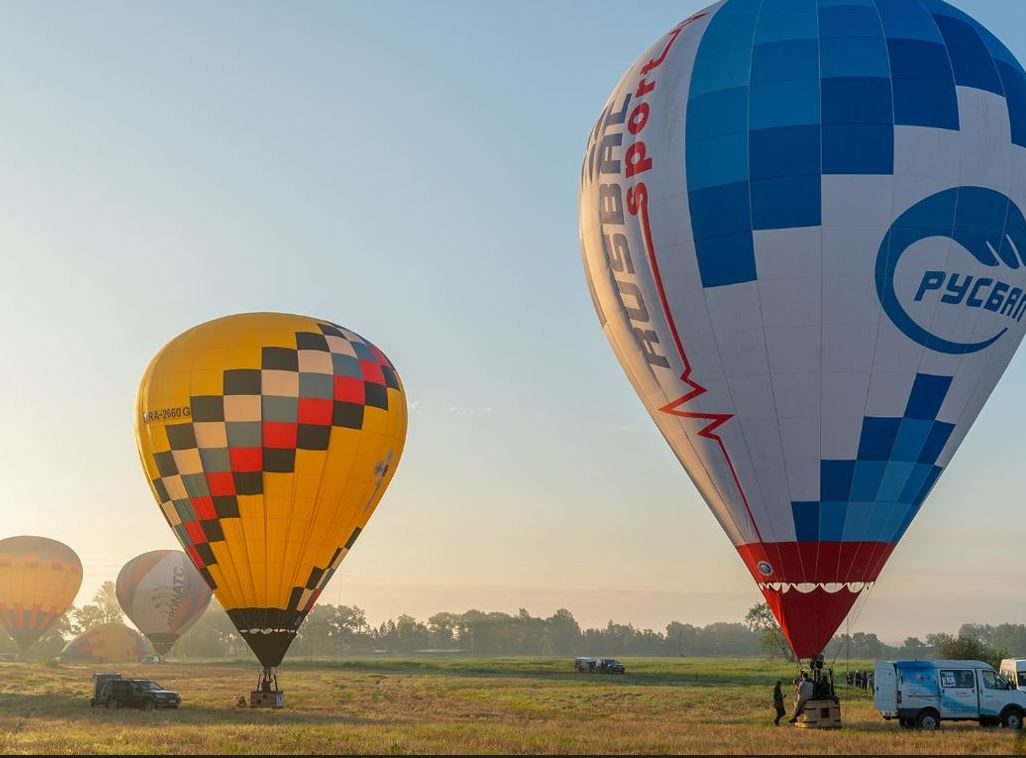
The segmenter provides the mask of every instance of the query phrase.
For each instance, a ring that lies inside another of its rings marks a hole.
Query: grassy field
[[[909,732],[881,719],[866,693],[851,693],[843,700],[844,730],[820,731],[771,726],[771,682],[793,676],[792,667],[758,660],[626,658],[627,676],[574,674],[570,659],[522,658],[424,659],[365,658],[337,661],[293,661],[280,671],[279,683],[286,690],[287,708],[281,711],[253,711],[235,706],[236,698],[254,687],[257,671],[252,663],[197,663],[115,667],[125,675],[152,678],[182,694],[183,706],[177,711],[106,710],[89,708],[92,667],[43,664],[0,664],[0,753],[388,753],[823,753],[854,754],[1024,753],[1026,734],[995,728],[946,723],[938,734]]]

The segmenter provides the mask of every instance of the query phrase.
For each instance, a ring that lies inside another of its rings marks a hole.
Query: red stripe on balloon
[[[786,542],[752,543],[736,546],[739,554],[755,580],[760,583],[810,583],[819,584],[865,582],[874,582],[895,545],[883,542],[851,542],[826,541],[822,542]],[[860,551],[870,550],[880,555],[882,559],[866,562],[856,562],[855,558]],[[759,562],[768,562],[773,573],[765,574],[759,570]]]
[[[721,425],[732,418],[733,414],[684,411],[679,408],[698,396],[704,394],[707,390],[691,378],[692,367],[685,351],[670,309],[662,281],[651,231],[648,212],[647,191],[642,191],[640,189],[633,194],[637,201],[637,214],[640,218],[643,231],[643,238],[665,317],[670,327],[673,338],[684,367],[680,380],[691,387],[691,391],[660,408],[660,411],[680,417],[707,420],[708,424],[698,431],[698,435],[716,442],[727,464],[760,544],[763,539],[753,515],[747,498],[729,454],[722,439],[715,431]]]

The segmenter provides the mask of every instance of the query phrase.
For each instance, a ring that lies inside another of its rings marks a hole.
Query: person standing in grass
[[[782,680],[777,680],[773,689],[773,702],[776,712],[776,717],[774,721],[774,726],[779,726],[780,719],[787,713],[784,704],[784,700],[781,688]]]

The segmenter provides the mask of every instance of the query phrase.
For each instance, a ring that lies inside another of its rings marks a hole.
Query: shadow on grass
[[[234,725],[368,725],[395,724],[394,718],[362,718],[335,712],[330,714],[296,710],[288,707],[281,709],[251,709],[247,707],[208,707],[189,705],[174,709],[159,709],[150,713],[138,708],[107,709],[103,707],[91,707],[87,699],[75,696],[0,693],[0,717],[6,714],[21,718],[30,717],[37,720],[74,721],[82,724],[111,725],[130,725],[134,728],[151,726],[163,727],[171,723],[187,725],[208,725],[212,723],[222,723]]]

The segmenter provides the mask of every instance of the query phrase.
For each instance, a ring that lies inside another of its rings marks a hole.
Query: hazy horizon
[[[0,286],[6,365],[0,397],[3,537],[29,533],[61,540],[77,551],[86,570],[78,606],[140,552],[179,547],[153,500],[136,453],[132,419],[136,387],[150,358],[171,338],[195,324],[229,313],[268,310],[309,314],[348,326],[382,347],[402,375],[411,409],[407,447],[397,474],[366,531],[322,598],[363,608],[371,621],[471,608],[547,615],[564,606],[586,627],[611,620],[659,630],[672,620],[696,624],[738,620],[763,597],[635,395],[599,329],[582,271],[577,230],[577,184],[587,136],[610,90],[634,59],[669,27],[708,3],[682,0],[638,5],[627,28],[609,23],[617,4],[418,4],[250,3],[242,16],[230,5],[49,4],[0,8],[0,52],[6,96],[0,104],[0,239],[7,274]],[[1020,351],[851,626],[892,643],[969,623],[1026,623],[1025,557],[1017,534],[1024,474],[1016,452],[1026,417],[1026,353]],[[1026,3],[954,0],[1026,60]]]

